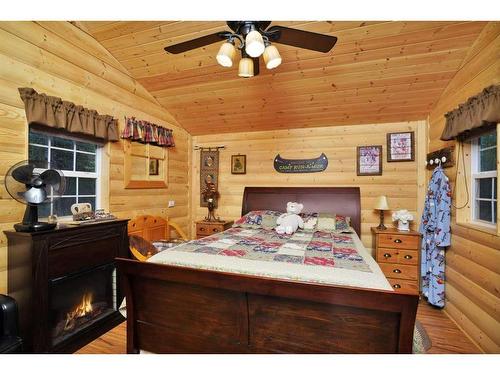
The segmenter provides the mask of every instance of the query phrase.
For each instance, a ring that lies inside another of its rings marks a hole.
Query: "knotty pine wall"
[[[25,207],[12,199],[5,190],[3,180],[6,172],[11,165],[27,158],[27,127],[23,104],[17,91],[18,87],[32,87],[39,92],[60,97],[119,119],[119,126],[123,128],[124,116],[133,116],[174,128],[176,147],[169,150],[168,189],[124,190],[123,173],[123,142],[109,143],[104,150],[109,162],[103,171],[105,188],[109,190],[109,196],[104,196],[104,207],[121,217],[132,217],[142,213],[168,216],[187,230],[189,219],[189,154],[190,135],[180,128],[174,118],[161,107],[145,89],[129,76],[125,69],[94,39],[78,28],[67,22],[0,22],[0,293],[7,291],[7,261],[6,240],[2,230],[11,230],[13,224],[21,220]],[[167,200],[176,200],[176,208],[167,208]]]
[[[455,212],[452,212],[452,243],[446,254],[446,304],[445,311],[486,353],[500,353],[500,236],[461,225],[456,224]],[[482,32],[469,52],[460,69],[445,90],[429,117],[430,152],[453,143],[439,141],[445,123],[444,114],[466,101],[469,97],[481,92],[483,88],[500,82],[500,22],[490,22]],[[445,170],[453,185],[455,185],[455,168]],[[461,205],[465,202],[461,198],[456,205]],[[457,183],[463,183],[463,178],[459,177]],[[463,170],[460,165],[459,176]],[[500,156],[498,160],[500,171]]]
[[[403,208],[409,209],[416,217],[421,210],[418,202],[423,202],[422,189],[425,183],[425,169],[421,163],[425,160],[424,153],[426,125],[425,121],[399,123],[322,127],[318,128],[206,135],[192,137],[193,145],[208,146],[224,145],[227,147],[220,151],[219,171],[219,189],[221,196],[217,212],[223,219],[235,219],[240,217],[242,194],[245,186],[359,186],[361,190],[362,222],[362,233],[361,238],[366,247],[372,248],[370,227],[378,225],[379,215],[372,208],[378,195],[387,195],[390,207],[397,210]],[[386,133],[401,131],[415,131],[417,148],[416,161],[387,163],[386,148]],[[284,158],[310,158],[319,156],[323,152],[327,155],[329,163],[326,171],[309,174],[282,174],[274,171],[273,160],[278,153]],[[383,145],[383,176],[356,176],[356,147],[361,145]],[[206,215],[207,209],[199,206],[200,180],[199,182],[200,151],[194,151],[192,155],[193,170],[192,177],[192,219],[201,219]],[[232,175],[230,171],[231,155],[240,153],[247,156],[247,173],[243,175]],[[390,211],[386,216],[386,224],[391,224]]]

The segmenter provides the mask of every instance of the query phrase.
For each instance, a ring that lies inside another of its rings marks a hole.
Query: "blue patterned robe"
[[[429,303],[439,307],[443,307],[445,302],[445,247],[449,246],[451,238],[450,227],[451,193],[448,179],[440,165],[434,170],[429,184],[423,213],[420,228],[420,232],[423,236],[421,250],[421,264],[422,292],[427,298]]]

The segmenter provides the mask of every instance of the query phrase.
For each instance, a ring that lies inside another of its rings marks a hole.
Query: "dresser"
[[[222,221],[218,222],[214,221],[196,221],[196,239],[198,239],[214,234],[222,232],[228,229],[233,225],[234,221]]]
[[[373,247],[375,251],[375,258],[377,262],[393,288],[396,292],[408,294],[419,294],[420,248],[421,234],[415,231],[400,231],[395,228],[389,228],[383,231],[373,227],[371,229],[373,236]]]

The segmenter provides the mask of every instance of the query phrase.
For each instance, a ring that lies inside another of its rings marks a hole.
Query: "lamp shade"
[[[258,57],[264,52],[265,48],[264,42],[261,34],[257,30],[253,30],[247,34],[245,41],[245,50],[248,55],[252,57]]]
[[[282,60],[282,59],[277,48],[273,45],[268,45],[265,49],[263,55],[263,56],[267,69],[271,69],[275,68],[281,64]]]
[[[239,70],[238,75],[241,77],[246,77],[244,78],[252,77],[254,74],[254,64],[252,59],[247,57],[240,59],[239,66]]]
[[[233,64],[233,60],[235,56],[236,52],[235,46],[232,43],[226,42],[224,43],[223,43],[216,57],[217,60],[220,65],[224,67],[231,67]]]
[[[374,209],[381,210],[389,210],[389,208],[386,196],[379,196],[376,201]]]

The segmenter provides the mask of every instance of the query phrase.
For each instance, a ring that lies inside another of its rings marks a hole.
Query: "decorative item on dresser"
[[[371,228],[373,236],[376,260],[385,275],[396,292],[408,294],[419,294],[419,279],[420,254],[419,250],[420,238],[420,233],[412,230],[406,231],[401,231],[395,228],[381,230],[376,227]]]
[[[196,222],[196,240],[213,234],[222,232],[228,229],[233,225],[234,221],[207,221],[204,220]]]

